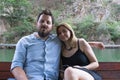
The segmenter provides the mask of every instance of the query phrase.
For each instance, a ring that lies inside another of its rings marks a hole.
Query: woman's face
[[[61,41],[65,41],[64,42],[69,40],[71,36],[70,30],[69,30],[65,27],[64,26],[60,26],[58,30],[58,36]]]

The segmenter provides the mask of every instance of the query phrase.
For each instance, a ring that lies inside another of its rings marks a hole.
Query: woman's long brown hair
[[[58,29],[62,26],[63,26],[70,31],[71,36],[69,40],[68,41],[68,42],[72,48],[75,48],[77,44],[77,37],[76,37],[74,32],[72,28],[69,24],[65,23],[62,23],[58,25],[56,29],[57,36],[59,36]],[[61,46],[65,47],[65,45],[63,45]]]

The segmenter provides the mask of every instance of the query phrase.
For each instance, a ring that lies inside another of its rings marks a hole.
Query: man
[[[39,15],[37,20],[37,24],[36,29],[37,27],[37,32],[35,32],[32,34],[24,37],[19,40],[16,46],[15,54],[12,62],[11,69],[12,73],[17,80],[56,80],[58,79],[59,69],[59,63],[60,57],[61,45],[59,40],[54,34],[50,34],[50,31],[51,33],[53,27],[54,21],[53,17],[50,11],[48,10],[43,10]]]
[[[61,48],[61,44],[59,40],[56,35],[49,33],[51,32],[53,28],[54,20],[52,13],[48,10],[43,10],[39,15],[37,21],[37,26],[36,24],[37,31],[30,35],[24,37],[19,40],[16,46],[15,54],[14,55],[11,66],[11,71],[14,76],[17,80],[58,80],[59,70],[60,54]],[[95,45],[99,47],[99,43],[98,43]],[[94,43],[90,45],[94,45]],[[100,45],[101,47],[101,42]]]

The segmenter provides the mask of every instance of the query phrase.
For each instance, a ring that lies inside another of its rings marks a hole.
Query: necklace
[[[69,51],[72,50],[72,47],[68,48],[65,47],[65,49]]]

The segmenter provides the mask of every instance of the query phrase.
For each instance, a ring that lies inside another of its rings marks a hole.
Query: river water
[[[97,58],[99,62],[120,62],[120,48],[116,48],[106,49],[102,50],[94,48],[95,49],[93,49]],[[0,62],[11,62],[14,54],[14,49],[0,49]]]

